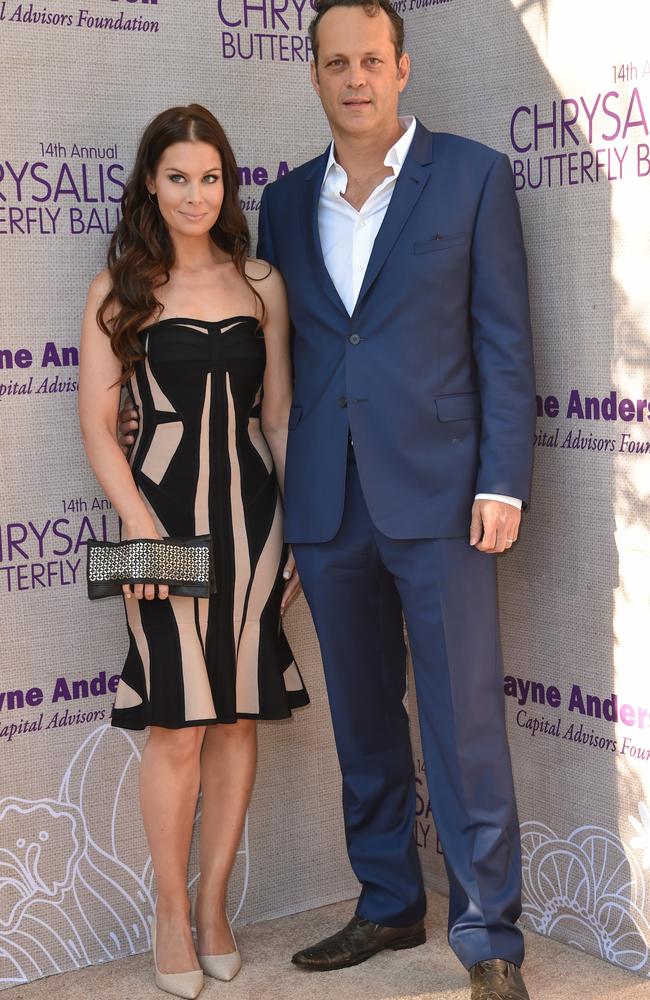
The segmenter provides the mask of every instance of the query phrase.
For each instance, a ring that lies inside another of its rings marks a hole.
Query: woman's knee
[[[256,739],[256,721],[253,719],[238,719],[235,723],[223,724],[219,724],[208,728],[206,735],[206,741],[218,743],[222,745],[225,743],[229,745],[248,744]]]
[[[229,736],[235,739],[245,739],[250,738],[256,734],[256,720],[252,719],[239,719],[234,723],[220,726],[222,735]]]
[[[188,727],[181,729],[167,729],[160,727],[151,727],[149,737],[148,746],[158,754],[162,754],[173,764],[180,766],[194,761],[199,758],[205,733],[205,727]]]

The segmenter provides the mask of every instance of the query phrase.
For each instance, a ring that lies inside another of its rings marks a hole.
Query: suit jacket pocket
[[[439,421],[449,421],[465,419],[481,419],[481,401],[478,393],[464,393],[437,397],[436,402],[438,417]]]
[[[463,245],[466,241],[466,234],[462,233],[448,235],[438,234],[431,240],[414,242],[413,249],[413,254],[423,254],[447,249],[453,246]]]
[[[289,417],[288,422],[288,429],[291,430],[296,427],[300,420],[302,415],[302,406],[297,404],[293,404],[290,409]]]

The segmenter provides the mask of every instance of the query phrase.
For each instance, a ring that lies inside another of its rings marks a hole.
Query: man
[[[344,814],[350,862],[363,887],[355,916],[342,932],[293,956],[295,965],[322,971],[358,963],[383,948],[407,948],[424,942],[425,895],[413,834],[415,787],[407,717],[402,701],[406,684],[402,610],[409,634],[431,804],[450,879],[449,943],[470,972],[473,999],[521,1000],[528,996],[521,975],[519,832],[505,729],[495,591],[495,554],[514,545],[530,478],[535,407],[525,256],[512,175],[506,156],[453,135],[433,135],[412,119],[398,119],[398,99],[409,78],[409,58],[403,51],[403,22],[386,0],[323,0],[310,29],[314,53],[311,74],[334,137],[329,151],[266,188],[261,204],[259,255],[276,265],[285,278],[294,330],[295,381],[285,479],[285,527],[320,641],[343,781]]]
[[[443,134],[431,134],[415,119],[398,118],[398,99],[409,78],[409,58],[403,51],[403,22],[386,0],[323,0],[310,29],[314,53],[312,80],[331,126],[333,142],[327,152],[266,188],[261,204],[259,255],[277,266],[286,281],[294,332],[295,392],[291,412],[285,483],[285,528],[318,633],[343,780],[343,802],[349,859],[362,887],[354,918],[336,935],[293,955],[302,969],[329,970],[360,963],[382,949],[410,948],[424,942],[425,893],[413,832],[415,785],[407,715],[403,703],[406,676],[402,613],[409,633],[430,799],[450,881],[449,941],[470,974],[472,1000],[525,1000],[528,996],[519,970],[525,953],[518,920],[521,885],[519,831],[505,728],[495,590],[495,555],[514,545],[529,487],[535,407],[525,256],[512,174],[506,157],[474,142]]]

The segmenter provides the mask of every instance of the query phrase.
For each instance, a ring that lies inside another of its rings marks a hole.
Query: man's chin
[[[378,124],[377,117],[371,108],[362,112],[344,113],[339,120],[339,128],[348,134],[353,135],[366,134],[376,129]]]

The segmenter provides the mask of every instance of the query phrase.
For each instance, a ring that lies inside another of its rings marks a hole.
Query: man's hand
[[[470,544],[480,551],[488,553],[502,553],[510,549],[518,537],[519,528],[521,519],[521,511],[511,504],[504,502],[488,499],[481,499],[474,502],[472,509],[472,515],[470,533]]]
[[[123,406],[118,415],[118,445],[126,455],[134,442],[139,424],[139,417],[132,400],[127,396],[124,401]]]

